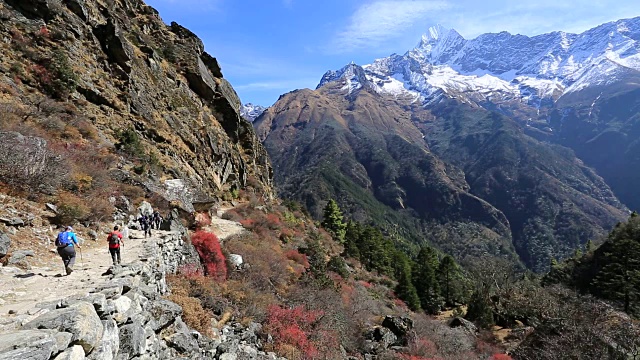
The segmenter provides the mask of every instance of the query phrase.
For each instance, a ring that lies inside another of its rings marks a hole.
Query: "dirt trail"
[[[53,301],[69,296],[85,294],[90,290],[99,286],[106,281],[108,277],[102,276],[112,265],[105,235],[95,242],[85,242],[82,248],[82,258],[78,250],[74,272],[68,276],[61,276],[64,271],[62,263],[59,257],[53,257],[42,266],[26,271],[11,267],[0,267],[0,333],[4,324],[12,323],[11,319],[21,315],[33,313],[35,305],[42,302]],[[152,231],[152,237],[145,240],[142,231],[130,230],[130,239],[125,239],[121,253],[123,264],[134,262],[142,252],[144,241],[154,241],[159,234],[167,234],[168,232],[156,230]],[[222,240],[245,231],[239,223],[214,217],[209,228]],[[218,213],[220,217],[226,209]]]
[[[0,318],[6,316],[10,311],[15,312],[19,315],[26,313],[38,303],[56,300],[70,295],[83,294],[104,282],[107,278],[102,276],[112,264],[111,258],[109,254],[105,235],[104,240],[85,244],[77,253],[76,263],[72,274],[68,276],[60,276],[64,271],[62,262],[59,258],[52,260],[44,267],[34,267],[30,270],[26,271],[11,267],[0,267],[0,273],[0,313]],[[122,263],[129,263],[138,259],[145,241],[153,240],[157,233],[166,233],[168,232],[154,230],[154,236],[146,240],[140,231],[130,230],[130,239],[124,241],[124,245],[121,251]],[[82,251],[82,259],[79,252]]]

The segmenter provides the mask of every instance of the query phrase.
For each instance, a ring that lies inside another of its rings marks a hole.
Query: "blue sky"
[[[243,101],[269,106],[282,94],[298,88],[315,88],[325,71],[340,68],[351,61],[361,64],[371,63],[373,59],[407,51],[418,43],[421,35],[431,26],[438,24],[455,29],[466,38],[470,39],[482,33],[506,31],[528,35],[535,35],[556,30],[580,32],[609,21],[640,16],[640,7],[635,0],[602,1],[598,0],[529,0],[332,0],[146,0],[148,4],[156,8],[165,22],[175,21],[193,31],[204,41],[206,50],[220,62],[225,77],[231,82]]]

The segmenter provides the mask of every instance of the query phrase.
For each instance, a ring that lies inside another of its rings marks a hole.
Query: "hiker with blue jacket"
[[[74,262],[75,264],[76,252],[75,247],[81,248],[78,242],[76,235],[73,231],[73,229],[71,226],[67,226],[64,232],[59,233],[55,242],[57,249],[58,254],[60,255],[63,261],[65,268],[66,274],[68,275],[72,274]]]

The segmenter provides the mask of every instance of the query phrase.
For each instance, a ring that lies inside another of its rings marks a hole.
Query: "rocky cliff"
[[[264,188],[267,195],[271,192],[271,170],[267,154],[256,138],[251,125],[240,116],[241,102],[233,88],[223,76],[217,60],[205,51],[203,43],[195,34],[175,23],[167,26],[153,8],[138,0],[107,1],[7,0],[0,2],[0,33],[3,57],[0,61],[1,102],[6,113],[15,117],[18,125],[30,122],[46,135],[61,140],[66,148],[88,143],[108,149],[119,148],[121,157],[116,169],[110,169],[112,178],[129,183],[140,184],[170,200],[182,200],[186,207],[190,201],[209,201],[225,190],[243,188],[249,181]],[[68,125],[76,129],[75,136],[66,134]],[[53,115],[58,122],[51,125]]]

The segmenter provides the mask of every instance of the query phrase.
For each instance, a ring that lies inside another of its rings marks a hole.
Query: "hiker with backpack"
[[[144,233],[145,239],[147,236],[151,236],[151,217],[144,214],[142,214],[138,220]]]
[[[110,232],[107,239],[109,246],[109,251],[111,255],[114,266],[121,263],[121,255],[120,251],[121,245],[124,245],[123,239],[123,235],[119,231],[119,226],[116,225],[111,233]]]
[[[63,261],[65,267],[66,275],[70,275],[73,271],[73,266],[75,262],[76,254],[75,246],[79,249],[81,248],[79,244],[76,236],[71,226],[67,226],[65,231],[59,233],[55,241],[55,246],[56,244],[58,254],[60,255]]]
[[[162,223],[162,218],[159,212],[156,209],[153,214],[153,222],[155,226],[155,229],[158,230],[160,229],[161,221]]]

